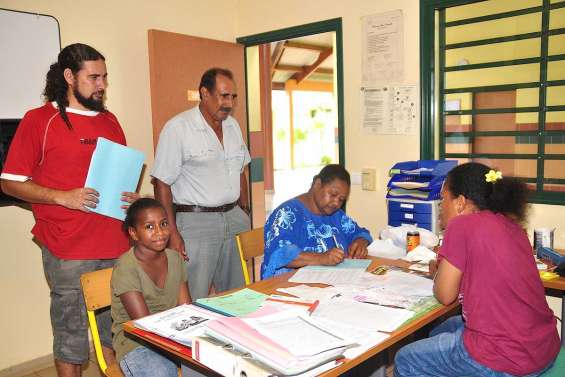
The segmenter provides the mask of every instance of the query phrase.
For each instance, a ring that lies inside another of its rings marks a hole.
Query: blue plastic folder
[[[96,208],[90,211],[121,220],[125,220],[125,215],[124,210],[120,207],[125,203],[121,201],[121,192],[135,192],[139,181],[145,155],[137,150],[111,141],[99,136],[91,161],[85,184],[85,187],[93,188],[99,192],[99,202]]]

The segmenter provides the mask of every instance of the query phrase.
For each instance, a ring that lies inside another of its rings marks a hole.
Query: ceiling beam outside
[[[286,41],[285,47],[289,48],[293,48],[310,50],[322,52],[327,50],[330,47],[326,46],[313,44],[305,43],[300,42]]]
[[[332,55],[333,51],[332,47],[322,51],[321,51],[317,59],[314,63],[309,66],[303,67],[301,71],[294,74],[292,78],[296,80],[298,84],[299,84],[308,78],[311,74],[315,72],[319,67],[328,57]]]
[[[272,90],[285,90],[285,84],[281,82],[272,82],[271,86]]]
[[[302,71],[303,67],[303,66],[286,65],[280,64],[273,68],[277,71],[290,72],[298,72]],[[333,74],[333,69],[331,68],[317,68],[314,73],[323,74]]]
[[[287,41],[280,41],[276,43],[273,53],[271,56],[271,80],[274,76],[275,74],[275,68],[281,60]]]

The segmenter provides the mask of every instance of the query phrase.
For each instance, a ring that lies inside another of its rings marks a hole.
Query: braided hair
[[[528,190],[525,183],[513,177],[503,177],[487,183],[486,175],[490,172],[491,168],[481,163],[472,162],[460,165],[451,170],[448,174],[445,184],[448,191],[455,197],[462,195],[466,198],[471,200],[480,210],[489,210],[495,213],[500,213],[511,218],[519,223],[523,223],[526,219],[528,207]]]
[[[46,83],[43,95],[48,102],[56,102],[59,113],[69,129],[73,129],[66,112],[66,108],[69,104],[68,95],[68,84],[64,77],[64,72],[67,68],[71,70],[74,75],[82,69],[83,63],[85,61],[105,60],[104,56],[94,48],[85,44],[79,43],[75,43],[64,48],[58,55],[57,61],[51,65],[46,77]]]

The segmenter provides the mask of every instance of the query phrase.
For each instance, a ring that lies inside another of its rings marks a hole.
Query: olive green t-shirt
[[[168,269],[165,284],[163,289],[156,286],[137,261],[132,249],[121,256],[114,267],[111,280],[112,297],[111,308],[112,319],[113,345],[117,358],[120,362],[127,353],[142,345],[124,335],[123,324],[131,319],[124,307],[119,297],[123,293],[134,291],[141,292],[151,314],[163,311],[177,306],[181,282],[186,283],[187,279],[186,267],[178,252],[170,249],[165,249],[168,261]]]

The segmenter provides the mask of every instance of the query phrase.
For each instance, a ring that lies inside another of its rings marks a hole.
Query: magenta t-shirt
[[[459,295],[462,304],[465,327],[463,334],[464,345],[474,360],[494,370],[517,375],[525,375],[541,370],[557,356],[560,348],[560,342],[556,327],[556,320],[546,301],[544,289],[536,267],[531,246],[524,230],[517,224],[501,214],[495,214],[489,211],[483,211],[473,214],[457,216],[449,222],[441,249],[440,254],[463,273]]]

